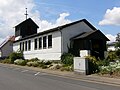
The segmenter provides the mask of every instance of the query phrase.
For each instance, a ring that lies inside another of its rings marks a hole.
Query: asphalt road
[[[0,65],[0,90],[120,90],[120,87],[118,86],[109,85],[100,83],[86,81],[78,80],[73,79],[69,78],[56,76],[49,74],[41,72],[34,71],[30,70],[21,69],[21,68],[10,67],[2,65]]]

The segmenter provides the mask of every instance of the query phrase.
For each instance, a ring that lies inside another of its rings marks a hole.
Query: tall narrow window
[[[29,40],[28,43],[28,50],[31,50],[31,40]]]
[[[48,35],[48,48],[52,48],[52,35]]]
[[[39,49],[43,48],[42,47],[42,38],[40,36],[39,41]]]
[[[45,44],[47,44],[46,39],[47,39],[45,35],[43,38],[43,47],[45,50],[47,45]]]
[[[22,43],[20,41],[20,51],[22,51]]]
[[[24,50],[24,42],[21,44],[23,44],[22,47],[23,52]]]
[[[28,47],[27,46],[27,41],[25,41],[25,50],[26,52]]]
[[[37,37],[34,41],[34,48],[36,51],[37,47]]]

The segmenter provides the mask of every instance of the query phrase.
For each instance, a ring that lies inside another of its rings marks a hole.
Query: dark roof
[[[109,41],[109,40],[100,30],[96,30],[94,31],[84,32],[76,36],[71,38],[70,40],[84,39],[96,39],[94,38],[101,39],[106,39],[104,40]]]
[[[31,22],[38,28],[40,27],[30,18],[27,19],[14,27],[20,26],[25,23],[30,22]]]
[[[15,41],[16,42],[27,39],[35,37],[40,35],[47,34],[48,33],[57,31],[62,30],[62,29],[72,25],[76,24],[80,22],[83,22],[87,24],[93,31],[98,29],[96,29],[96,28],[85,19],[83,19],[78,21],[77,21],[67,24],[60,26],[58,26],[58,27],[47,30],[46,30],[42,32],[40,32],[36,34],[28,36],[19,40]],[[22,21],[22,23],[23,23],[23,22]]]

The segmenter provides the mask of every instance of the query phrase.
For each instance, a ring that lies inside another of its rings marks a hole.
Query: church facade
[[[35,22],[30,18],[24,21],[16,26],[15,27],[15,40],[13,44],[13,48],[14,52],[19,51],[19,50],[24,52],[23,53],[25,59],[38,58],[42,60],[60,60],[61,55],[64,53],[70,52],[76,56],[84,57],[85,56],[90,55],[102,58],[104,58],[104,52],[107,51],[106,46],[106,41],[108,41],[108,38],[99,30],[98,30],[91,24],[85,19],[84,19],[67,24],[41,32],[37,33],[37,28],[38,30],[39,26],[35,24]]]

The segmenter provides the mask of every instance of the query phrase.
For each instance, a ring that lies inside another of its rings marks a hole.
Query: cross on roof
[[[28,15],[27,11],[27,7],[26,10],[26,15],[25,13],[26,16],[26,20]]]

